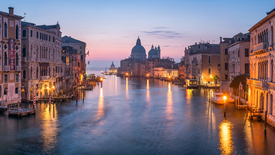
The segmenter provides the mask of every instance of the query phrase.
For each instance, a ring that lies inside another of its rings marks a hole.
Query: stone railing
[[[15,66],[15,70],[17,71],[21,71],[21,66]]]
[[[262,42],[258,44],[253,46],[253,51],[263,50],[267,50],[268,46],[268,42]]]
[[[49,80],[50,78],[50,76],[40,76],[40,79],[43,80]]]
[[[22,61],[27,62],[27,58],[26,57],[22,57]]]
[[[10,66],[4,66],[4,71],[10,71]]]
[[[269,85],[266,81],[262,81],[253,79],[248,79],[247,82],[248,85],[252,85],[256,87],[258,87],[264,90],[267,90]]]

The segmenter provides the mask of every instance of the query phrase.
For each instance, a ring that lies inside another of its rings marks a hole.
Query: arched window
[[[19,66],[19,58],[17,52],[16,55],[16,66]]]
[[[273,76],[274,72],[273,67],[273,58],[271,61],[271,82],[273,82]]]
[[[4,95],[7,95],[8,90],[7,86],[4,90]]]
[[[211,63],[211,56],[208,56],[208,63]]]
[[[16,27],[16,39],[19,39],[19,29],[17,24]]]
[[[32,73],[33,75],[32,66],[31,68],[30,75],[30,79],[32,79]]]
[[[51,76],[51,70],[49,66],[49,76]]]
[[[7,23],[4,23],[4,38],[7,38],[8,28],[7,27]]]
[[[23,70],[23,79],[26,79],[26,70]]]
[[[5,66],[9,65],[7,63],[7,53],[5,51],[4,56],[4,66]]]
[[[208,73],[209,74],[211,74],[211,68],[209,66]]]
[[[39,73],[38,67],[37,66],[36,76],[37,80],[39,77],[38,73]]]
[[[22,53],[22,57],[26,57],[26,45],[23,45]]]

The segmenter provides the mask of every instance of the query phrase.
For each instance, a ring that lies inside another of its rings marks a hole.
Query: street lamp
[[[227,96],[223,96],[224,104],[224,117],[226,117],[226,104]]]

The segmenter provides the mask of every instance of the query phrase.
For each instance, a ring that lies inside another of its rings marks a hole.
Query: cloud
[[[162,31],[158,30],[160,31],[143,31],[141,32],[145,33],[149,35],[155,36],[161,39],[170,39],[179,38],[183,38],[184,34],[174,31]]]
[[[152,29],[164,29],[169,27],[155,27]]]
[[[167,45],[165,45],[163,46],[161,47],[177,47],[179,46]]]

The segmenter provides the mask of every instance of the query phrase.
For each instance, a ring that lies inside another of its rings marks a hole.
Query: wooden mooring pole
[[[264,133],[266,136],[266,131],[267,119],[267,111],[265,111],[265,118],[264,129]]]

